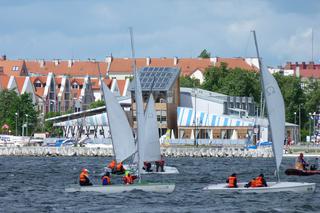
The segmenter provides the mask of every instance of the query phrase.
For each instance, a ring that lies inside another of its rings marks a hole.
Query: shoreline
[[[193,147],[183,146],[179,147],[175,146],[169,147],[161,147],[161,154],[167,157],[234,157],[257,158],[269,158],[273,157],[272,148],[255,149],[251,149],[247,150],[243,148],[235,147]],[[46,157],[71,156],[103,157],[109,157],[113,156],[113,148],[97,148],[75,147],[44,147],[30,146],[28,147],[0,147],[0,156],[23,156]],[[305,157],[320,157],[320,153],[312,153],[304,152]],[[295,153],[287,153],[282,156],[285,157],[294,158],[298,156],[300,152]]]

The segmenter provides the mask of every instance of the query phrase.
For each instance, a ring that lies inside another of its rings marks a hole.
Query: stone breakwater
[[[271,157],[273,156],[271,148],[258,149],[254,150],[250,149],[250,150],[229,147],[227,148],[201,147],[162,147],[161,152],[164,156],[171,157],[249,157],[247,158],[256,157]],[[74,147],[0,147],[0,156],[49,156],[53,157],[60,156],[91,156],[104,157],[113,156],[113,152],[112,148],[96,148]]]

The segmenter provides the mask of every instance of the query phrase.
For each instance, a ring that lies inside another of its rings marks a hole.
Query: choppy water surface
[[[214,158],[167,158],[167,164],[176,166],[181,171],[179,175],[158,176],[147,177],[155,181],[170,181],[176,183],[176,191],[171,194],[162,194],[139,192],[135,192],[107,195],[103,194],[86,192],[68,193],[64,191],[65,187],[76,182],[81,168],[88,168],[91,172],[91,177],[95,183],[99,183],[99,177],[103,167],[111,158],[75,157],[43,158],[24,157],[0,157],[0,212],[7,212],[130,212],[248,212],[320,212],[320,193],[308,194],[282,193],[264,194],[232,194],[218,195],[208,191],[203,191],[202,188],[210,183],[223,183],[230,173],[235,172],[239,174],[239,181],[247,181],[262,172],[267,176],[269,181],[274,180],[273,175],[274,166],[273,159]],[[320,176],[298,177],[290,177],[282,174],[282,180],[320,183]],[[282,170],[294,163],[294,158],[283,159]]]

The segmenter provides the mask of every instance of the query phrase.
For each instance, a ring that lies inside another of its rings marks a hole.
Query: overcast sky
[[[9,59],[23,58],[28,59],[81,59],[94,58],[100,60],[111,54],[115,57],[130,57],[131,53],[128,27],[132,26],[134,30],[136,57],[197,57],[203,49],[207,49],[213,56],[228,57],[256,57],[253,38],[250,30],[256,29],[260,51],[264,64],[277,66],[288,61],[310,61],[312,56],[312,30],[314,37],[314,61],[319,62],[320,56],[320,0],[305,1],[301,0],[215,0],[183,0],[163,0],[159,1],[143,0],[92,0],[88,1],[56,0],[2,0],[0,4],[1,23],[0,32],[0,54],[6,54]]]

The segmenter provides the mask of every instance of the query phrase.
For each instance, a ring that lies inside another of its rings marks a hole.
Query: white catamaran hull
[[[154,164],[151,168],[152,172],[147,172],[144,170],[142,170],[141,174],[179,174],[179,172],[177,168],[175,167],[168,166],[164,166],[164,172],[158,171],[160,172],[156,172],[156,167]],[[134,165],[132,166],[128,165],[124,165],[124,168],[127,169],[134,169],[137,167]]]
[[[258,193],[279,192],[285,192],[306,193],[311,193],[315,191],[316,185],[315,183],[310,183],[288,182],[268,182],[268,187],[256,187],[254,188],[250,187],[248,188],[244,187],[246,183],[238,183],[238,188],[228,188],[227,184],[213,184],[205,187],[203,190],[209,190],[220,193],[228,193],[232,192],[239,193]]]
[[[100,185],[88,186],[72,185],[68,188],[65,189],[66,192],[97,192],[106,194],[117,193],[127,192],[137,190],[148,192],[165,193],[171,193],[173,192],[175,188],[175,184],[168,184],[162,183],[164,184],[158,183],[141,183],[143,184],[135,183],[137,184],[125,185],[110,185],[104,186]]]

